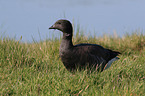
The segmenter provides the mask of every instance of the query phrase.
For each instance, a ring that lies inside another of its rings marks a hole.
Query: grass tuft
[[[74,44],[83,43],[90,43],[102,45],[103,47],[118,51],[122,53],[119,57],[120,59],[113,64],[110,68],[100,73],[96,72],[91,72],[93,73],[88,74],[87,70],[82,71],[78,71],[75,73],[71,73],[67,71],[60,60],[59,56],[59,52],[60,40],[56,38],[57,39],[30,43],[23,43],[13,39],[6,38],[0,39],[0,55],[1,53],[0,60],[0,93],[2,96],[9,95],[39,95],[41,96],[46,95],[50,96],[53,95],[57,96],[60,95],[64,96],[75,95],[80,96],[84,95],[89,96],[105,96],[103,95],[117,96],[121,95],[126,96],[137,95],[143,96],[145,93],[145,70],[144,72],[145,66],[145,35],[136,33],[130,35],[126,35],[122,37],[115,36],[115,37],[105,35],[102,37],[87,37],[82,34],[76,34],[73,39]]]

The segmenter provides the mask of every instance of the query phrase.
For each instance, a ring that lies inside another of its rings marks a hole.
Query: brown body
[[[104,68],[109,61],[114,58],[120,53],[118,52],[103,48],[102,46],[95,44],[85,44],[73,45],[72,40],[72,32],[73,32],[71,23],[67,20],[58,20],[54,25],[49,28],[50,29],[57,29],[63,32],[63,36],[60,47],[60,51],[59,54],[64,65],[67,69],[71,71],[76,69],[79,68],[79,69],[82,68],[88,67],[92,69],[92,68],[96,68],[102,71],[104,70]]]

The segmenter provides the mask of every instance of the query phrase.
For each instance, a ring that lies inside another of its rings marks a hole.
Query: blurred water
[[[54,37],[59,37],[60,33],[56,31],[48,30],[48,26],[49,28],[56,20],[64,18],[70,20],[74,25],[75,33],[77,28],[77,24],[81,25],[80,26],[80,29],[83,30],[86,35],[90,34],[91,35],[95,34],[97,36],[101,36],[104,34],[112,34],[115,30],[119,36],[121,36],[127,32],[133,32],[133,31],[138,29],[143,30],[145,29],[145,0],[0,0],[0,35],[5,36],[14,37],[18,40],[21,36],[23,37],[22,41],[29,41],[31,42],[33,38],[38,41],[41,39],[41,40],[45,40],[46,38],[50,38],[54,35]],[[55,32],[56,34],[51,34]]]

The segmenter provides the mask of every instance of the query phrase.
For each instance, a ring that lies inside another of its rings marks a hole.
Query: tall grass
[[[112,66],[108,69],[100,73],[95,72],[88,74],[87,70],[79,71],[72,73],[68,72],[65,68],[60,60],[59,55],[59,49],[60,41],[59,39],[49,40],[31,43],[23,43],[13,39],[6,38],[0,39],[0,94],[2,95],[18,95],[16,96],[25,95],[23,96],[29,95],[36,96],[40,95],[41,96],[45,95],[52,96],[68,96],[72,95],[83,96],[81,95],[90,96],[117,96],[121,95],[126,96],[134,96],[138,95],[143,96],[145,93],[145,70],[144,72],[145,66],[145,35],[141,34],[133,33],[133,34],[120,37],[105,36],[101,37],[87,37],[83,35],[79,35],[74,36],[73,40],[74,44],[83,43],[90,43],[99,44],[106,48],[118,51],[122,53],[119,57],[120,58],[118,61],[114,62]]]

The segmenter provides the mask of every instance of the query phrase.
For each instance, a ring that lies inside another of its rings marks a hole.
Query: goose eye
[[[61,24],[59,21],[58,24]]]

